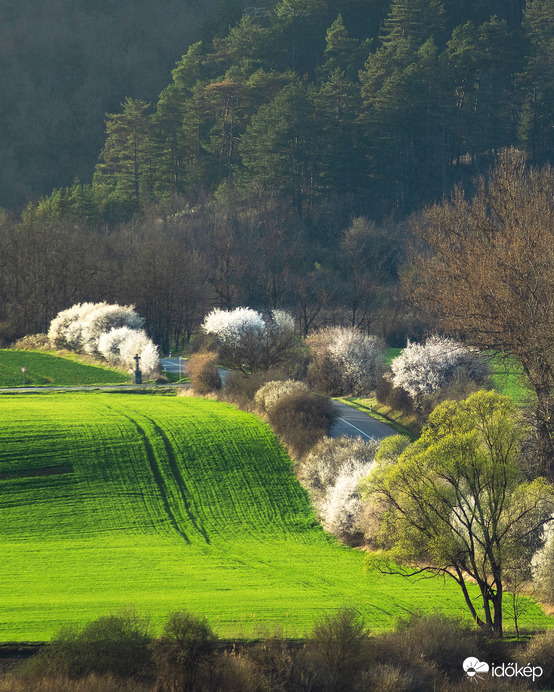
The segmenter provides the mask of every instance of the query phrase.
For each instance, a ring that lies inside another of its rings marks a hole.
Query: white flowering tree
[[[350,540],[363,536],[363,529],[361,525],[361,520],[363,516],[364,506],[359,490],[360,481],[372,471],[373,461],[365,461],[351,457],[339,470],[334,484],[328,487],[325,497],[320,507],[320,512],[324,528],[338,538]]]
[[[109,331],[122,327],[127,327],[133,330],[141,329],[144,325],[144,319],[135,312],[133,306],[123,306],[104,303],[89,303],[77,304],[66,310],[62,311],[52,320],[48,334],[51,342],[57,347],[92,354],[98,354],[98,343],[101,336]]]
[[[290,314],[280,310],[275,310],[267,317],[250,308],[239,307],[233,310],[214,309],[205,317],[202,327],[204,332],[214,336],[219,347],[222,360],[247,375],[254,372],[266,370],[281,364],[290,357],[296,345],[294,333],[294,320]]]
[[[307,340],[311,355],[310,376],[316,388],[330,395],[359,394],[367,393],[375,388],[378,376],[385,366],[385,346],[378,338],[362,334],[359,330],[353,327],[327,327],[312,333]]]
[[[99,304],[95,310],[88,312],[85,318],[81,320],[84,346],[83,347],[84,351],[92,355],[98,354],[98,342],[102,335],[116,329],[125,327],[132,331],[137,331],[143,328],[145,320],[135,312],[133,306],[123,306],[115,304],[107,304]]]
[[[545,600],[551,603],[554,601],[554,516],[553,514],[551,523],[545,527],[543,534],[544,545],[536,552],[532,559],[532,573],[534,582],[538,592]]]
[[[297,468],[298,477],[302,485],[306,488],[326,530],[342,540],[358,541],[364,532],[360,522],[365,508],[358,489],[359,481],[368,475],[373,467],[378,443],[372,441],[368,442],[361,439],[342,436],[335,438],[324,437],[303,457]]]
[[[99,304],[93,303],[84,303],[74,305],[67,309],[60,312],[51,322],[48,334],[49,340],[53,346],[79,352],[83,350],[84,342],[82,331],[83,323],[89,313],[97,309]]]
[[[142,328],[145,320],[135,312],[133,307],[104,303],[77,304],[66,310],[62,311],[52,320],[48,334],[51,343],[58,347],[103,357],[113,365],[122,365],[131,369],[134,365],[134,356],[139,355],[141,359],[141,369],[146,373],[154,373],[159,365],[158,349]]]
[[[147,335],[144,330],[134,330],[127,327],[119,327],[101,335],[98,341],[98,351],[107,361],[117,365],[122,365],[130,369],[134,369],[135,363],[135,355],[140,356],[140,369],[147,374],[155,372],[159,365],[159,355],[158,348]]]
[[[453,382],[462,373],[469,379],[478,384],[484,383],[489,373],[488,365],[479,351],[466,347],[452,339],[434,336],[422,344],[408,342],[407,346],[398,357],[391,362],[392,376],[392,382],[394,386],[404,389],[417,404],[426,396],[436,393]]]

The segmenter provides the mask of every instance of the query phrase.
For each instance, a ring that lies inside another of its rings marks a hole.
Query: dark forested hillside
[[[104,113],[116,110],[126,95],[138,98],[153,99],[167,80],[168,71],[190,43],[200,38],[203,22],[216,2],[194,0],[9,0],[0,0],[0,161],[0,206],[13,206],[38,195],[48,193],[53,187],[70,184],[76,176],[89,180],[102,143],[104,131]]]
[[[248,304],[261,309],[292,309],[303,332],[329,321],[355,325],[395,341],[399,327],[395,284],[403,254],[404,218],[448,194],[458,182],[469,190],[476,175],[486,173],[500,151],[512,145],[526,152],[531,164],[554,161],[554,0],[280,0],[261,8],[220,0],[200,10],[191,2],[176,10],[173,1],[84,3],[58,0],[55,14],[22,3],[6,17],[3,70],[8,77],[0,115],[3,134],[2,195],[11,201],[57,186],[49,195],[29,203],[19,218],[5,213],[0,219],[0,337],[9,340],[26,332],[43,330],[57,311],[83,299],[133,302],[149,320],[151,333],[164,347],[193,333],[207,308]],[[183,50],[172,54],[182,37]]]
[[[317,83],[330,80],[331,66],[342,69],[347,80],[359,85],[357,73],[370,52],[378,56],[369,67],[370,73],[386,62],[385,72],[393,72],[388,82],[375,88],[398,91],[396,99],[410,98],[405,91],[425,89],[418,81],[417,53],[430,36],[424,82],[431,86],[442,108],[419,124],[426,130],[437,128],[433,142],[420,139],[419,145],[434,147],[424,166],[444,163],[444,157],[459,156],[460,129],[472,108],[474,93],[468,89],[470,78],[481,99],[499,105],[504,117],[511,119],[510,137],[524,139],[538,156],[543,154],[551,130],[547,113],[550,96],[548,28],[553,9],[549,0],[534,0],[521,29],[526,0],[415,0],[289,0],[258,3],[273,11],[271,18],[242,0],[171,0],[19,1],[0,0],[0,82],[3,88],[0,103],[0,205],[10,207],[69,183],[76,177],[89,182],[103,141],[105,113],[117,112],[125,97],[155,102],[176,60],[190,44],[202,37],[210,68],[198,76],[210,82],[225,78],[230,67],[236,72],[231,79],[243,84],[255,66],[280,72],[289,68]],[[448,102],[437,93],[447,86],[435,72],[439,70],[464,71],[461,83],[448,85],[465,101]],[[390,179],[397,177],[396,165],[405,166],[411,143],[389,140],[390,134],[383,133],[384,145],[396,148]],[[335,47],[325,54],[325,33],[340,13],[349,38],[344,41],[334,32]],[[412,57],[406,53],[399,59],[395,37],[384,56],[380,52],[398,26],[411,45]],[[212,48],[212,36],[224,37],[246,11],[251,17]],[[502,137],[507,125],[500,127],[483,111],[487,129]],[[480,75],[470,74],[484,59],[487,84],[484,89]],[[260,103],[254,101],[243,115],[243,128]],[[347,69],[335,51],[352,52]],[[517,104],[506,91],[506,82],[518,90]],[[420,118],[421,114],[409,109],[398,118]],[[486,24],[494,14],[499,20],[487,33]],[[491,58],[503,74],[497,84]],[[400,208],[414,195],[406,188]],[[421,170],[404,170],[408,177],[420,176]],[[375,118],[389,120],[385,110]],[[435,191],[445,180],[433,180]],[[374,156],[376,151],[362,151],[363,156]],[[445,151],[437,160],[437,146]],[[481,148],[497,142],[482,141]],[[490,93],[493,82],[498,93]],[[418,106],[429,110],[430,103]]]
[[[514,145],[526,149],[534,160],[550,160],[553,154],[554,101],[552,97],[554,1],[546,0],[524,2],[454,2],[450,0],[396,0],[362,3],[345,0],[283,0],[267,8],[248,7],[227,31],[221,25],[238,14],[236,2],[220,6],[226,10],[211,17],[215,38],[191,45],[172,71],[172,81],[161,91],[157,102],[144,100],[128,89],[122,108],[107,116],[105,141],[92,185],[102,208],[99,216],[110,222],[126,219],[140,208],[178,194],[193,202],[202,194],[250,194],[265,190],[280,193],[301,217],[309,218],[323,205],[338,204],[344,211],[376,218],[401,217],[446,194],[458,183],[486,170],[499,150]]]

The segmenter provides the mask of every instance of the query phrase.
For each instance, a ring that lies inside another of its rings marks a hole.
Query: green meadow
[[[289,459],[267,425],[254,416],[221,403],[199,399],[119,393],[54,393],[0,396],[0,641],[47,641],[62,625],[83,623],[130,606],[149,616],[156,631],[169,612],[185,609],[204,616],[222,637],[251,637],[279,631],[285,637],[302,637],[321,614],[348,604],[357,608],[376,633],[391,628],[396,618],[409,612],[440,610],[460,618],[468,618],[457,586],[447,581],[426,579],[412,584],[401,578],[364,573],[364,553],[339,545],[317,526],[306,494],[293,475]],[[554,625],[533,603],[523,617],[522,627],[537,629]]]
[[[39,351],[16,350],[0,349],[0,387],[55,385],[82,385],[122,383],[127,382],[127,376],[123,373],[112,368],[89,365],[78,361],[77,356],[69,357],[62,357]],[[22,372],[23,367],[27,370]]]

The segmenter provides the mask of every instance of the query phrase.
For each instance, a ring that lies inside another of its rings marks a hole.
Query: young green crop
[[[0,397],[0,551],[0,641],[46,640],[63,624],[80,624],[132,604],[149,615],[156,628],[171,611],[187,609],[206,616],[221,636],[247,637],[279,628],[287,638],[305,635],[322,612],[346,605],[356,606],[376,632],[386,630],[407,611],[442,609],[463,618],[463,605],[455,585],[429,580],[410,585],[403,578],[364,574],[364,554],[339,545],[317,526],[307,497],[292,473],[291,462],[266,424],[255,417],[220,403],[199,399],[99,393],[64,393]],[[524,626],[539,628],[552,623],[536,605],[530,606]]]
[[[78,385],[120,383],[127,381],[127,376],[123,373],[112,368],[88,365],[66,357],[61,357],[40,351],[12,350],[0,349],[0,387],[51,385]],[[26,368],[24,373],[21,368]]]

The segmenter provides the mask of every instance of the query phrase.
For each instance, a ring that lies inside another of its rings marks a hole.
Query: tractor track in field
[[[158,464],[154,450],[146,432],[136,420],[130,416],[117,410],[118,414],[127,419],[135,426],[144,444],[149,465],[160,493],[164,509],[175,531],[185,540],[188,545],[192,543],[189,537],[180,527],[176,516],[171,508],[168,491],[161,471]]]
[[[188,517],[197,532],[202,535],[207,544],[210,544],[211,542],[204,528],[199,525],[194,514],[191,510],[187,496],[193,496],[188,491],[186,484],[179,469],[172,444],[164,430],[151,418],[144,416],[152,425],[155,431],[163,442],[167,457],[168,464],[175,482],[178,488]]]

